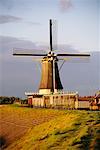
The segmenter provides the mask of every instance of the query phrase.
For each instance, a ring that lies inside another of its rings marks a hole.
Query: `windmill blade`
[[[43,59],[44,58],[36,57],[32,57],[33,62],[34,61],[39,61],[40,63]]]
[[[13,49],[13,55],[16,56],[38,56],[38,57],[42,56],[43,57],[48,55],[45,53],[40,53],[44,51],[40,50],[35,50],[29,49],[30,50],[22,49]],[[38,53],[36,52],[38,51]]]
[[[49,28],[50,32],[50,51],[54,51],[54,49],[57,49],[57,20],[52,19],[54,20],[50,19],[49,22],[49,26],[50,30]]]
[[[14,56],[42,56],[43,57],[48,55],[46,54],[34,54],[22,53],[24,54],[20,53],[13,53]]]
[[[53,19],[52,24],[52,39],[53,51],[58,49],[58,43],[57,45],[58,39],[58,25],[57,20]]]
[[[71,59],[72,58],[68,57],[66,58],[58,58],[58,60],[60,60],[67,61]]]
[[[71,54],[68,53],[66,54],[57,54],[57,56],[65,56],[78,57],[89,57],[91,55],[89,54],[84,54],[76,53],[78,54],[74,53],[76,54],[70,53]]]
[[[50,18],[50,51],[52,51],[52,20]]]
[[[67,62],[68,63],[75,63],[73,64],[78,63],[89,63],[91,61],[90,57],[64,57],[60,58],[59,56],[58,60]]]
[[[63,60],[68,62],[69,63],[89,63],[90,62],[90,58],[89,60],[90,56],[89,58],[90,54],[84,53],[83,54],[79,53],[69,53],[71,54],[68,53],[66,54],[58,54],[57,57],[58,55],[58,60]]]

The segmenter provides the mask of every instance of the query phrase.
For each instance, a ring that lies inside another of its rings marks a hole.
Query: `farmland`
[[[1,148],[3,148],[7,150],[31,150],[38,149],[36,150],[59,149],[57,150],[64,149],[72,150],[77,149],[75,150],[82,149],[90,149],[92,150],[99,149],[99,144],[100,138],[99,140],[100,126],[100,119],[99,121],[100,112],[89,111],[69,110],[63,110],[43,109],[39,109],[41,108],[35,109],[31,108],[17,107],[13,105],[1,105],[0,110],[0,120],[1,124],[0,129],[0,138],[1,142],[0,144]]]

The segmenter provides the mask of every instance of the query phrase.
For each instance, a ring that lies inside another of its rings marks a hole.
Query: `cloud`
[[[73,4],[72,6],[72,0],[59,0],[60,4],[60,8],[62,12],[68,11],[71,7],[72,9]]]
[[[13,49],[21,50],[22,51],[26,50],[28,51],[26,52],[31,51],[34,53],[47,53],[44,51],[48,49],[46,48],[48,47],[40,45],[37,43],[33,42],[29,40],[27,40],[24,38],[19,38],[8,36],[0,36],[0,46],[1,44],[0,49],[0,55],[2,55],[2,60],[4,57],[4,60],[6,56],[7,58],[8,59],[6,60],[11,61],[12,53],[13,53]]]
[[[35,53],[42,54],[47,54],[49,51],[49,45],[48,45],[41,43],[33,42],[29,40],[27,40],[24,38],[19,38],[7,36],[0,36],[0,45],[1,43],[0,52],[0,56],[1,54],[0,61],[1,59],[3,63],[5,61],[9,62],[10,60],[10,62],[14,60],[15,62],[15,59],[12,54],[15,52],[26,53],[32,53],[37,54]],[[57,53],[78,53],[78,52],[75,48],[70,45],[66,44],[61,44],[63,45],[58,45],[58,49],[53,52]],[[80,59],[82,60],[80,61],[79,57],[77,60],[76,58],[74,59],[68,58],[68,62],[70,63],[71,62],[75,63],[80,62],[83,62],[87,61],[83,59],[84,60]],[[25,60],[26,62],[26,59],[20,59],[20,56],[18,60],[23,61]],[[27,59],[27,60],[31,60],[28,56]],[[62,58],[64,57],[59,57]]]
[[[35,50],[34,49],[37,51],[38,50],[42,50],[40,51],[45,52],[49,51],[49,46],[50,45],[36,42],[33,42],[24,38],[20,38],[9,36],[0,36],[0,45],[1,43],[0,51],[5,52],[6,52],[14,48],[17,48],[22,50],[23,49]],[[59,53],[64,52],[76,52],[75,48],[73,46],[66,44],[65,45],[64,44],[56,46],[58,47],[58,51],[55,50],[55,52],[61,52]]]
[[[13,22],[17,22],[22,21],[22,18],[13,16],[11,15],[0,15],[0,24],[10,23]]]
[[[20,17],[18,17],[10,15],[0,15],[0,24],[4,24],[14,22],[21,23],[19,22],[24,23],[31,25],[40,25],[40,23],[38,22],[27,21]]]

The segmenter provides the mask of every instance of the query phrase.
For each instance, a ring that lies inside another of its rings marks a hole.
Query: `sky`
[[[57,34],[58,38],[58,44],[66,44],[71,45],[75,48],[77,49],[77,48],[84,51],[95,51],[99,50],[99,24],[100,4],[99,0],[0,0],[0,20],[1,36],[8,36],[20,38],[32,41],[33,42],[47,44],[49,43],[49,29],[48,27],[49,19],[53,19],[57,20],[58,26],[58,30]]]
[[[0,58],[0,82],[1,88],[0,86],[1,91],[0,95],[12,95],[11,90],[15,94],[21,95],[23,87],[26,86],[33,87],[31,86],[37,87],[39,79],[33,81],[35,77],[31,80],[32,77],[28,74],[29,68],[33,65],[35,69],[31,71],[36,72],[35,76],[39,73],[35,67],[36,63],[31,60],[33,59],[27,58],[14,58],[12,55],[12,49],[15,48],[38,49],[49,49],[49,19],[57,20],[57,28],[55,29],[57,33],[57,44],[61,48],[68,49],[69,51],[88,52],[95,52],[99,51],[100,47],[100,28],[99,30],[100,22],[100,0],[0,0]],[[16,80],[22,80],[23,86],[19,84]],[[29,88],[30,91],[34,89]],[[25,67],[27,71],[25,73]],[[22,68],[24,64],[24,69]],[[28,79],[26,83],[26,78]],[[22,69],[24,70],[22,73]],[[24,76],[23,74],[24,71]]]

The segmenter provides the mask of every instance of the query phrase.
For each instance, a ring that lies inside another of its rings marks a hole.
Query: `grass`
[[[26,108],[10,107],[9,105],[9,110],[11,109],[17,113],[19,114],[20,119],[22,115],[25,120],[27,117],[27,115],[31,114],[31,117],[34,116],[33,119],[36,120],[38,119],[39,123],[34,126],[29,127],[25,134],[19,138],[15,139],[13,142],[8,145],[7,150],[12,150],[10,149],[17,150],[49,150],[47,149],[54,150],[85,150],[83,149],[90,150],[95,150],[99,149],[100,141],[99,135],[100,133],[100,119],[99,121],[100,112],[85,111],[73,110],[66,110],[36,109]],[[44,119],[43,122],[39,120]],[[29,118],[29,122],[30,124],[30,120]]]

